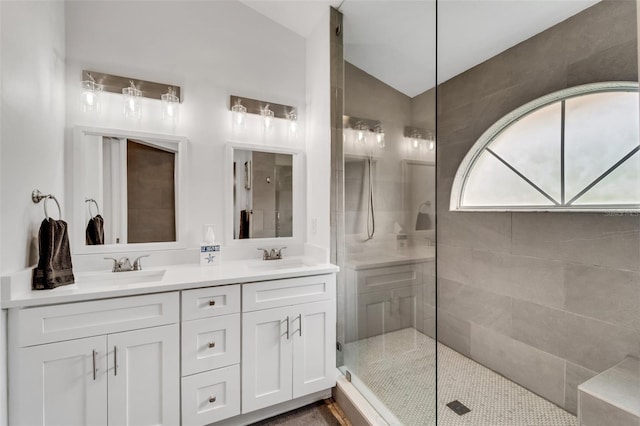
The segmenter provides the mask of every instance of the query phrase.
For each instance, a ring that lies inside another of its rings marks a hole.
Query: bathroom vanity
[[[76,284],[47,291],[30,291],[27,271],[2,279],[2,307],[8,310],[10,424],[121,425],[159,424],[166,425],[204,425],[225,420],[222,424],[245,424],[290,410],[328,396],[336,380],[335,357],[335,265],[314,263],[304,258],[291,258],[280,261],[229,261],[218,267],[204,268],[194,265],[177,265],[164,268],[120,273],[78,273]]]

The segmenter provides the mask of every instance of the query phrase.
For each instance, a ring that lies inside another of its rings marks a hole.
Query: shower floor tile
[[[485,367],[439,343],[438,351],[438,426],[577,426],[577,418],[555,405]],[[434,340],[412,328],[408,328],[344,345],[345,365],[354,376],[366,386],[395,417],[391,422],[411,426],[436,425],[436,417],[434,404],[435,390],[435,364],[436,346]],[[460,416],[445,405],[457,399],[472,411]]]

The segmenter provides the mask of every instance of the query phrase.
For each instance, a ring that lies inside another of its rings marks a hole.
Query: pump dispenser
[[[200,248],[200,266],[210,266],[219,265],[221,262],[221,254],[220,245],[216,243],[214,229],[213,225],[203,225],[202,242]]]

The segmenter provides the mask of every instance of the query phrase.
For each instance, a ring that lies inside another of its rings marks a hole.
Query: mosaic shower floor
[[[435,425],[434,389],[436,341],[412,328],[408,328],[346,344],[344,349],[345,363],[355,378],[353,383],[365,385],[378,399],[392,415],[383,413],[390,423],[411,426]],[[546,400],[449,348],[441,344],[438,347],[438,426],[577,426],[577,418]],[[457,399],[472,410],[460,417],[445,405]]]

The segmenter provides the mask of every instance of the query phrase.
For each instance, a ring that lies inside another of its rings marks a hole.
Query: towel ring
[[[44,199],[44,211],[46,219],[50,219],[47,208],[47,202],[49,199],[53,199],[57,206],[59,214],[59,220],[61,220],[61,208],[59,203],[56,197],[51,194],[43,194],[37,189],[32,190],[32,201],[37,204]]]
[[[97,211],[96,215],[94,215],[92,214],[91,209],[91,204],[89,204],[89,212],[92,218],[96,216],[97,215],[100,215],[100,210],[99,205],[95,199],[91,198],[86,198],[85,201],[85,203],[91,203],[95,204],[96,210]]]
[[[431,203],[430,201],[426,201],[426,202],[421,204],[418,209],[420,213],[429,213],[430,211]],[[425,211],[422,209],[426,207],[426,211]]]

